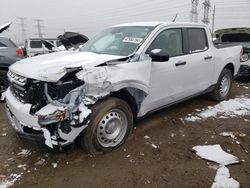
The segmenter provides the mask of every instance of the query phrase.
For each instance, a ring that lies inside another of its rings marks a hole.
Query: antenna
[[[173,20],[171,21],[174,22],[175,22],[178,16],[178,14],[177,12]]]

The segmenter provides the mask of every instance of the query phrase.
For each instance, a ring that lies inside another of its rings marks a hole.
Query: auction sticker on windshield
[[[125,37],[123,40],[123,42],[131,43],[140,44],[141,43],[143,39],[141,38],[129,37]]]

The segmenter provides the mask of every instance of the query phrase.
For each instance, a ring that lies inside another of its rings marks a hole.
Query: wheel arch
[[[134,119],[137,119],[137,115],[141,106],[141,104],[147,95],[148,94],[144,91],[137,88],[124,88],[122,89],[111,93],[110,96],[116,97],[127,102],[131,109],[133,114]]]
[[[234,63],[229,62],[231,63],[227,63],[227,65],[222,69],[227,69],[231,71],[229,72],[231,72],[233,77],[234,77],[235,69],[234,65],[232,64]]]

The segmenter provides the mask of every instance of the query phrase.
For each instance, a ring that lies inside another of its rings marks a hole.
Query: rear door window
[[[30,41],[30,48],[42,48],[42,41]]]
[[[205,51],[208,49],[208,43],[206,33],[204,29],[200,28],[190,28],[186,31],[188,31],[189,47],[189,52],[192,53],[196,53],[200,52]]]
[[[8,47],[6,45],[0,42],[0,47]]]

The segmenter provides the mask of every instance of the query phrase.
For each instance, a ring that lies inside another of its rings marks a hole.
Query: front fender
[[[95,67],[88,70],[83,70],[78,73],[77,74],[78,79],[85,81],[85,94],[91,96],[95,96],[106,95],[110,93],[110,92],[114,92],[120,90],[124,88],[136,88],[143,91],[148,95],[149,89],[150,78],[151,68],[151,63],[149,59],[144,61],[134,62],[128,63],[124,63],[108,65],[100,67]]]

